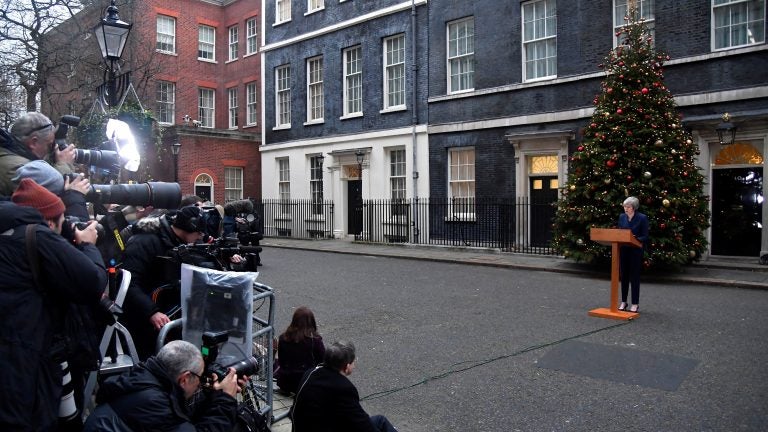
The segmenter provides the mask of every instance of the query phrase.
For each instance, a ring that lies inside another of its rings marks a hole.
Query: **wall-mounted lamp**
[[[730,122],[730,117],[729,113],[725,113],[722,117],[722,122],[716,126],[715,130],[716,130],[718,137],[719,143],[724,146],[733,144],[735,142],[736,132],[737,128],[735,124]]]

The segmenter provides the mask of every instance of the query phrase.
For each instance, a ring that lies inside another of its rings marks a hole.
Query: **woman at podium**
[[[622,311],[639,312],[640,273],[643,263],[643,258],[645,246],[648,240],[649,232],[649,226],[648,219],[646,215],[637,211],[639,207],[639,202],[638,198],[631,196],[624,200],[623,205],[624,213],[619,216],[618,228],[630,229],[635,238],[645,245],[641,248],[629,246],[621,246],[620,253],[621,302],[618,309]],[[630,283],[632,290],[631,304],[628,306],[627,299]]]

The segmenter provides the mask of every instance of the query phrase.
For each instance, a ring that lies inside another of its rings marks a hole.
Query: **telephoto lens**
[[[149,182],[136,184],[92,185],[91,189],[86,195],[86,200],[90,202],[95,202],[103,204],[115,204],[141,206],[151,206],[162,209],[174,209],[178,208],[181,198],[181,190],[178,183],[162,182]]]
[[[260,368],[258,360],[253,356],[251,356],[226,367],[228,368],[231,367],[235,369],[236,373],[239,377],[246,376],[252,376],[258,374]]]

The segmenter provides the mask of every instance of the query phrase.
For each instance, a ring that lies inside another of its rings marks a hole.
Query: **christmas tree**
[[[694,161],[699,150],[683,127],[672,96],[664,84],[662,63],[669,58],[655,49],[647,27],[634,9],[630,9],[624,27],[616,34],[623,42],[610,52],[604,66],[608,75],[602,83],[602,92],[594,99],[595,109],[591,122],[585,129],[583,140],[571,155],[568,180],[562,191],[554,223],[553,247],[563,256],[584,262],[599,262],[610,256],[610,248],[588,240],[591,227],[607,228],[616,226],[624,199],[629,196],[636,196],[641,203],[638,211],[647,215],[650,223],[650,240],[645,256],[645,267],[685,264],[700,257],[707,244],[704,233],[709,223],[708,197],[703,194],[704,179]]]

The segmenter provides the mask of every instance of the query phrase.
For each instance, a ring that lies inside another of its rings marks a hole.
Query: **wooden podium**
[[[629,245],[639,248],[643,246],[641,242],[637,240],[629,229],[591,228],[590,233],[590,239],[599,243],[612,246],[611,271],[611,291],[610,308],[599,308],[588,311],[590,316],[620,320],[632,320],[640,315],[637,313],[627,312],[618,310],[619,288],[619,278],[620,246]]]

